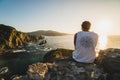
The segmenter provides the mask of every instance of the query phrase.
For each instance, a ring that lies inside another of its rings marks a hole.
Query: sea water
[[[62,48],[73,49],[74,51],[74,41],[73,43],[74,39],[74,36],[73,35],[70,35],[66,36],[47,36],[45,37],[48,42],[47,46],[54,48]],[[99,37],[101,40],[97,42],[99,42],[99,46],[102,46],[97,48],[101,49],[114,48],[120,48],[120,36],[101,36]]]

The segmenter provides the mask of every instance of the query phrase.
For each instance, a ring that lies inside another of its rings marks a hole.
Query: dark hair
[[[85,31],[89,31],[91,24],[89,21],[84,21],[81,26],[82,26],[82,30]]]

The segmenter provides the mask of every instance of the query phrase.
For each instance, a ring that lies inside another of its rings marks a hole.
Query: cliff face
[[[34,36],[26,34],[22,32],[18,31],[14,28],[13,27],[1,24],[0,25],[0,50],[5,49],[17,48],[21,46],[27,45],[27,43],[31,41],[35,41],[42,38],[41,36]]]

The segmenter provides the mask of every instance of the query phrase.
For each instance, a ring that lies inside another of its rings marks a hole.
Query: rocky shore
[[[36,41],[43,38],[40,34],[39,36],[37,35],[38,36],[32,35],[31,35],[24,33],[20,31],[18,31],[13,27],[7,25],[1,24],[0,25],[0,51],[3,50],[10,49],[21,48],[21,47],[26,45],[31,41]]]
[[[44,62],[40,62],[29,65],[27,72],[27,74],[22,76],[16,76],[11,79],[14,80],[120,80],[120,49],[111,49],[113,48],[109,49],[103,50],[99,52],[99,55],[96,60],[95,63],[91,64],[87,64],[81,63],[76,62],[70,59],[68,59],[70,56],[72,52],[72,50],[64,49],[59,49],[53,50],[47,53],[44,57]],[[48,61],[51,60],[50,62]]]

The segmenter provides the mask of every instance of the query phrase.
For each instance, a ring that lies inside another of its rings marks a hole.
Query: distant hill
[[[69,35],[71,34],[63,33],[51,30],[40,30],[38,31],[30,32],[27,34],[34,35],[38,35],[51,36],[60,36]]]
[[[17,30],[13,27],[7,25],[1,24],[0,25],[0,50],[13,48],[17,48],[21,46],[27,45],[28,43],[28,42],[32,41],[36,41],[42,38],[42,36],[38,35],[40,36],[31,35],[21,32]]]

